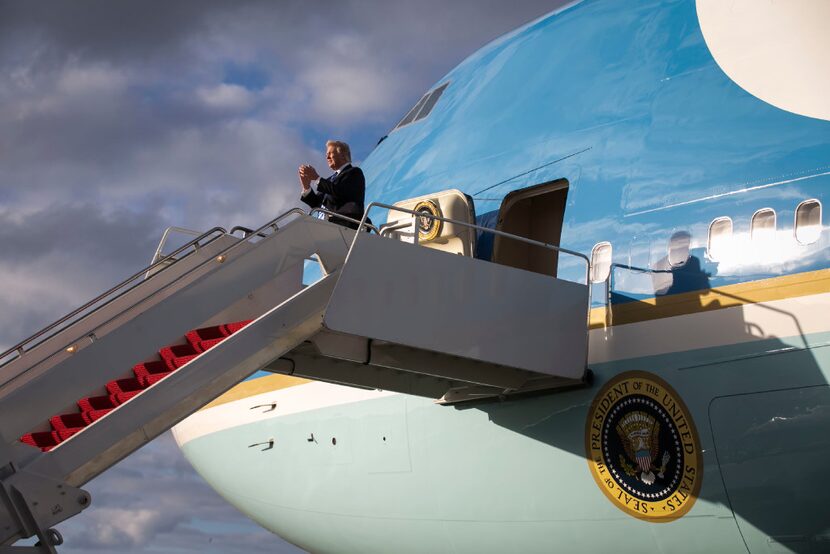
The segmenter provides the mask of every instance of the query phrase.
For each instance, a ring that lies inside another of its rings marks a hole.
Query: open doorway
[[[497,229],[506,232],[559,247],[569,182],[565,179],[558,180],[511,192],[504,199],[500,208]],[[553,276],[557,276],[558,252],[501,236],[495,236],[492,261],[517,268]]]

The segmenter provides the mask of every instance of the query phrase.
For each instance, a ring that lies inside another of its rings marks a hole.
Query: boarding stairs
[[[205,233],[66,317],[0,355],[0,546],[0,552],[53,552],[61,539],[51,527],[87,508],[91,499],[81,486],[256,371],[263,370],[351,386],[392,391],[429,397],[443,404],[580,386],[586,377],[588,285],[568,281],[440,251],[396,239],[401,235],[360,223],[375,232],[356,232],[294,209],[241,238],[218,228]],[[310,259],[322,267],[322,278],[304,286],[303,269]],[[10,546],[17,540],[38,535],[37,547]],[[402,209],[414,224],[416,213]]]

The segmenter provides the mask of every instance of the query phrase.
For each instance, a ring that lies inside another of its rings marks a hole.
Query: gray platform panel
[[[585,367],[588,287],[552,277],[372,236],[360,236],[347,260],[324,318],[324,325],[331,330],[393,343],[556,376],[577,379],[582,377]]]

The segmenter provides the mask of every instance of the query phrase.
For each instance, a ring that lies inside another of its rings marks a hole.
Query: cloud
[[[217,109],[236,111],[246,110],[253,106],[254,99],[253,94],[243,87],[238,85],[222,83],[218,85],[210,87],[203,87],[197,90],[196,94],[207,107]]]
[[[125,75],[116,69],[105,66],[93,66],[67,66],[59,77],[56,88],[56,93],[69,97],[78,97],[92,95],[107,95],[118,94],[122,92],[127,82]]]
[[[161,530],[169,531],[171,526],[175,527],[175,522],[173,522],[158,510],[110,508],[104,514],[98,513],[92,515],[86,523],[84,532],[77,542],[79,546],[85,546],[89,548],[104,548],[108,549],[130,547],[143,543],[152,538]],[[164,528],[159,526],[164,521]]]
[[[345,124],[381,118],[401,109],[401,99],[406,97],[406,85],[408,78],[401,66],[382,56],[370,37],[353,32],[340,31],[326,38],[317,50],[303,53],[306,61],[298,71],[297,85],[309,95],[310,115],[317,120]]]

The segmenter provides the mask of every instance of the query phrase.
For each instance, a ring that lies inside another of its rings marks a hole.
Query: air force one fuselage
[[[830,234],[824,225],[824,197],[830,185],[829,5],[821,0],[789,2],[642,0],[578,2],[493,41],[446,75],[361,164],[369,184],[367,199],[390,204],[412,198],[428,202],[450,190],[467,203],[472,223],[587,254],[592,260],[588,362],[592,380],[547,393],[441,405],[428,398],[259,372],[175,428],[175,436],[191,463],[226,499],[258,523],[307,550],[321,552],[830,552],[830,481],[826,476],[830,454]],[[469,241],[471,256],[584,284],[585,266],[564,254],[511,245],[509,239],[481,231]],[[418,290],[424,292],[454,277],[420,267]],[[496,329],[490,347],[511,331],[484,319],[479,325]],[[443,332],[441,320],[427,320],[435,336]]]

